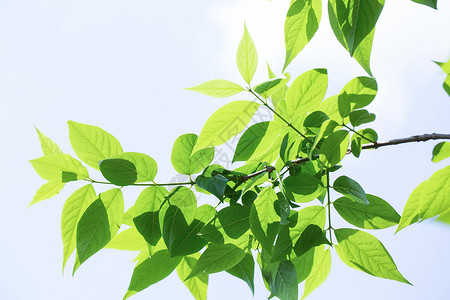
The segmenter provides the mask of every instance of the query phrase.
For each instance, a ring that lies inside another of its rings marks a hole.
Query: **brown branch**
[[[413,142],[424,142],[429,140],[450,139],[450,134],[441,134],[434,133],[430,134],[416,135],[406,138],[395,139],[385,142],[377,143],[373,143],[365,145],[362,146],[362,149],[376,149],[380,147],[387,146],[396,145]]]
[[[266,172],[270,173],[276,169],[274,167],[269,165],[270,166],[267,166],[263,169],[259,171],[241,177],[242,181],[244,181],[244,182],[250,179]]]

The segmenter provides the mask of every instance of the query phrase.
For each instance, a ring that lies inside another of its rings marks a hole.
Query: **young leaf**
[[[301,173],[296,176],[290,176],[286,178],[283,182],[286,192],[287,197],[292,201],[300,203],[304,203],[309,202],[317,198],[323,191],[323,187],[321,181],[317,179],[311,175],[307,173]]]
[[[218,174],[211,177],[206,177],[202,175],[199,175],[196,179],[196,185],[201,188],[209,192],[214,195],[220,200],[222,200],[224,195],[225,189],[227,185],[228,179],[221,175],[222,174]]]
[[[160,226],[162,229],[166,211],[170,205],[174,205],[180,208],[187,223],[190,224],[194,219],[196,214],[197,206],[197,200],[194,193],[188,188],[183,186],[177,186],[175,189],[171,190],[169,194],[164,198],[167,200],[162,206],[159,212]]]
[[[326,214],[326,209],[322,206],[311,206],[302,209],[294,214],[290,217],[290,222],[293,222],[293,227],[290,228],[290,236],[293,243],[294,243],[298,240],[305,229],[311,224],[316,225],[322,228],[325,226]]]
[[[305,229],[300,236],[293,248],[294,251],[298,257],[302,256],[304,254],[312,248],[324,244],[330,245],[330,243],[326,237],[325,233],[322,228],[314,224],[309,224]]]
[[[121,231],[103,248],[108,249],[124,250],[131,251],[139,251],[148,250],[146,241],[142,236],[134,227]]]
[[[186,280],[187,276],[190,274],[200,255],[199,252],[191,255],[183,257],[178,266],[177,267],[177,272],[179,277],[189,290],[196,300],[206,300],[207,298],[208,275],[199,275],[196,277],[191,278]]]
[[[346,84],[339,94],[338,99],[338,105],[339,113],[342,118],[346,118],[354,110],[362,108],[370,104],[376,96],[378,87],[375,79],[371,77],[356,77]],[[348,119],[346,119],[344,123],[348,123]]]
[[[70,142],[77,156],[88,165],[95,169],[99,170],[99,162],[104,159],[123,153],[122,147],[116,138],[102,129],[98,127],[75,122],[73,121],[68,121],[69,133]]]
[[[286,260],[280,262],[278,266],[277,270],[273,277],[273,280],[270,285],[270,289],[273,295],[277,296],[279,299],[288,300],[298,300],[298,292],[297,275],[296,270],[294,264],[290,261]]]
[[[360,109],[362,110],[356,110],[352,111],[349,115],[350,121],[353,127],[356,127],[363,124],[369,123],[374,121],[376,117],[375,114],[371,113],[364,109]]]
[[[63,188],[65,184],[60,182],[48,182],[44,184],[36,191],[36,192],[32,200],[29,204],[28,206],[38,203],[44,200],[49,199],[58,194]]]
[[[236,101],[227,104],[213,113],[213,114],[206,122],[201,132],[197,142],[192,152],[194,153],[201,149],[217,146],[223,144],[243,130],[249,122],[260,105],[250,101]]]
[[[128,290],[123,299],[126,299],[135,294],[145,289],[151,285],[158,282],[171,274],[181,261],[181,257],[175,257],[171,258],[168,250],[160,250],[153,255],[149,258],[137,265],[134,270]]]
[[[85,179],[89,177],[88,171],[79,161],[67,154],[51,154],[29,161],[37,173],[44,179],[51,181],[66,183],[67,182]]]
[[[368,0],[364,1],[342,0],[329,0],[328,9],[330,24],[338,40],[350,54],[352,57],[354,56],[364,69],[371,75],[370,68],[370,56],[375,28],[376,23],[384,5],[384,0]]]
[[[254,293],[254,270],[255,268],[253,256],[252,257],[251,253],[247,253],[243,259],[237,264],[233,267],[225,271],[228,273],[240,279],[241,279],[247,283],[252,292],[253,295]]]
[[[416,222],[431,218],[439,214],[443,213],[450,208],[450,197],[447,196],[450,194],[450,166],[448,166],[434,173],[428,180],[421,183],[411,194],[406,204],[401,217],[397,231],[397,232],[409,225]]]
[[[250,158],[257,148],[266,133],[270,123],[269,121],[257,123],[249,127],[243,134],[239,140],[238,144],[235,151],[232,162],[241,161],[246,161]]]
[[[350,178],[346,176],[341,176],[335,180],[333,184],[333,188],[335,191],[340,193],[352,200],[363,204],[369,204],[369,202],[366,196],[366,194],[362,188],[357,182]]]
[[[237,204],[230,206],[226,207],[219,211],[217,215],[220,222],[226,234],[230,237],[234,239],[238,239],[240,237],[250,229],[249,219],[250,209],[244,206]]]
[[[312,270],[314,263],[314,254],[316,250],[318,251],[322,251],[321,247],[314,247],[307,251],[306,253],[299,257],[296,257],[291,260],[294,265],[296,269],[297,275],[297,283],[299,284],[304,281],[308,277]]]
[[[446,158],[450,157],[450,142],[441,142],[436,145],[433,150],[432,162],[436,163],[437,162],[441,161]]]
[[[232,244],[224,244],[220,245],[216,244],[211,244],[202,254],[193,268],[187,279],[200,275],[215,273],[230,269],[240,262],[245,256],[245,252],[243,250]]]
[[[289,82],[290,78],[289,73],[287,77],[288,78],[277,78],[271,79],[258,85],[254,88],[254,91],[260,95],[265,99],[269,98],[271,96],[276,92],[282,88],[285,87],[288,82]]]
[[[62,154],[63,153],[59,146],[49,138],[42,133],[36,128],[35,128],[39,138],[42,150],[44,155],[58,154]]]
[[[75,191],[65,202],[63,207],[61,219],[61,229],[63,245],[63,270],[66,263],[70,256],[76,248],[76,239],[77,229],[78,223],[86,209],[95,199],[96,194],[92,185],[88,184]]]
[[[187,89],[207,95],[213,97],[224,98],[232,96],[244,90],[241,86],[237,84],[230,81],[221,79],[211,80],[198,85]]]
[[[323,283],[327,277],[330,271],[331,267],[331,258],[330,249],[324,250],[324,246],[320,246],[315,248],[314,255],[314,263],[311,271],[305,282],[304,293],[302,299],[306,297]]]
[[[341,216],[341,217],[354,226],[365,229],[382,229],[390,227],[397,224],[400,220],[400,216],[391,205],[382,199],[373,195],[366,194],[369,204],[362,204],[345,197],[340,198],[333,202],[334,207]]]
[[[247,28],[244,23],[244,32],[241,40],[238,47],[236,59],[236,63],[239,71],[243,79],[244,79],[249,85],[253,77],[257,68],[258,63],[258,59],[256,49],[252,39],[250,35],[247,30]]]
[[[142,191],[139,195],[134,205],[128,210],[126,214],[130,214],[131,218],[137,217],[143,213],[150,212],[155,212],[159,211],[167,193],[167,189],[161,186],[150,186]]]
[[[286,97],[286,103],[287,113],[291,119],[292,124],[295,126],[302,126],[307,113],[313,110],[317,107],[324,97],[327,89],[328,82],[327,69],[314,69],[302,74],[296,78],[287,92]]]
[[[344,130],[339,130],[332,133],[325,139],[320,148],[320,159],[327,167],[331,167],[339,163],[344,157],[346,155],[349,144],[349,133]]]
[[[101,161],[100,164],[100,170],[105,178],[112,183],[118,186],[124,186],[136,183],[145,182],[152,182],[157,172],[157,164],[152,158],[145,154],[133,152],[126,152]]]
[[[196,134],[184,134],[177,138],[174,144],[171,157],[172,164],[177,172],[182,174],[189,175],[195,174],[201,171],[211,163],[214,157],[214,148],[208,148],[202,149],[194,153],[192,151],[196,143],[198,138]]]
[[[120,189],[112,189],[98,195],[98,198],[90,204],[81,217],[78,223],[76,236],[77,254],[80,264],[81,264],[98,251],[108,244],[117,233],[122,223],[122,219],[124,211],[124,206],[123,197]]]
[[[319,0],[295,0],[291,2],[286,18],[284,29],[286,51],[286,55],[283,72],[289,64],[313,37],[319,26],[322,12],[322,2]]]
[[[343,229],[335,230],[335,235],[338,241],[338,245],[334,246],[340,258],[344,263],[353,268],[364,272],[370,275],[393,280],[410,284],[401,274],[398,270],[392,258],[380,241],[368,233],[353,229]]]
[[[351,151],[354,156],[358,158],[360,157],[360,154],[362,150],[362,140],[360,136],[356,134],[353,134],[351,140]]]
[[[437,0],[411,0],[414,2],[428,6],[434,9],[437,9]]]

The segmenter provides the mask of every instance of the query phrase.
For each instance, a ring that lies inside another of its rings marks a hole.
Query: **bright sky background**
[[[60,145],[65,152],[73,154],[69,142],[66,121],[71,120],[100,126],[118,138],[125,150],[147,153],[157,161],[159,169],[157,181],[170,181],[175,174],[170,162],[172,143],[179,135],[190,132],[199,133],[206,119],[217,109],[231,100],[211,98],[182,89],[211,79],[222,78],[243,83],[235,66],[235,52],[242,33],[244,19],[257,47],[260,65],[254,82],[266,80],[265,60],[269,61],[274,71],[279,75],[284,58],[283,27],[288,1],[239,0],[201,1],[98,0],[15,0],[0,2],[0,130],[3,142],[0,152],[3,160],[0,174],[2,205],[0,252],[0,299],[16,300],[90,299],[121,299],[127,289],[134,265],[131,261],[137,253],[103,250],[82,265],[72,279],[70,261],[66,273],[62,274],[62,244],[60,234],[60,217],[64,201],[80,184],[68,184],[58,196],[26,209],[35,192],[43,182],[27,161],[42,155],[34,125]],[[368,109],[378,115],[374,126],[382,140],[431,132],[450,133],[449,117],[450,99],[441,88],[445,75],[431,60],[446,61],[450,58],[450,1],[438,0],[438,12],[407,0],[387,1],[376,30],[371,63],[373,73],[378,82],[379,94]],[[432,220],[405,229],[394,236],[395,229],[371,232],[382,241],[393,257],[400,271],[414,286],[372,277],[343,265],[333,251],[331,272],[325,283],[307,299],[315,299],[446,299],[448,295],[450,228]],[[448,164],[448,160],[434,165],[430,160],[434,141],[363,152],[361,159],[345,158],[345,174],[357,179],[367,192],[378,195],[389,202],[401,213],[411,191],[434,172]],[[329,81],[328,95],[336,94],[352,78],[366,74],[338,43],[329,27],[325,0],[319,32],[287,69],[294,76],[316,67],[328,67]],[[251,293],[245,283],[226,274],[210,275],[209,299],[251,299]],[[169,278],[136,295],[132,299],[193,299],[174,272]],[[263,299],[269,295],[262,283],[260,272],[255,270],[256,291],[254,299]],[[126,205],[130,206],[139,194],[137,190],[125,188]],[[333,217],[333,226],[348,226]],[[252,99],[245,95],[237,95],[233,100]]]

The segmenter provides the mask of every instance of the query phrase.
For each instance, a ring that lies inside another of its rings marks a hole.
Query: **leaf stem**
[[[331,246],[333,244],[332,237],[332,227],[333,229],[331,222],[331,208],[330,189],[330,180],[329,171],[328,168],[326,172],[327,186],[327,204],[326,204],[328,211],[328,220],[329,224],[328,228],[329,232]]]
[[[368,138],[356,131],[352,128],[344,124],[340,124],[345,127],[357,135],[366,140],[372,143],[373,144],[377,144],[377,142],[372,140]]]
[[[172,183],[145,183],[139,184],[141,183],[130,184],[126,186],[169,186],[188,185],[193,185],[196,183],[193,181],[189,181],[191,182]],[[94,179],[83,179],[92,183],[103,184],[107,184],[114,185],[113,183],[109,182],[93,180]]]

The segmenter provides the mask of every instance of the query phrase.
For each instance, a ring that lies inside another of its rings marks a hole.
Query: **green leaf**
[[[351,140],[351,151],[354,156],[358,158],[359,158],[362,150],[362,140],[360,136],[356,134],[353,134]]]
[[[314,224],[309,224],[304,230],[297,241],[293,248],[294,251],[298,257],[302,256],[304,254],[314,247],[324,244],[330,245],[330,243],[326,237],[325,233],[322,228]]]
[[[364,128],[366,129],[358,130],[356,135],[358,135],[361,139],[361,143],[362,145],[366,144],[370,144],[378,141],[378,135],[373,129],[369,128]]]
[[[338,241],[338,245],[334,246],[340,258],[344,263],[353,268],[364,272],[370,275],[393,280],[410,284],[401,274],[398,270],[392,258],[380,241],[368,233],[358,230],[356,229],[341,229],[335,230],[335,235]]]
[[[208,148],[202,149],[194,153],[192,151],[196,143],[198,138],[196,134],[184,134],[177,138],[174,144],[171,157],[172,164],[177,172],[182,173],[180,174],[190,175],[198,173],[208,166],[212,161],[214,157],[214,148]]]
[[[295,243],[300,237],[303,232],[309,225],[313,224],[318,226],[322,229],[325,225],[326,215],[326,209],[322,206],[311,206],[304,208],[299,211],[294,213],[290,218],[290,222],[292,222],[293,227],[290,228],[290,236],[293,243]]]
[[[174,205],[180,208],[187,223],[190,224],[194,219],[196,214],[197,206],[197,200],[194,193],[188,188],[183,186],[177,186],[176,188],[171,190],[169,194],[165,197],[167,201],[162,206],[159,212],[160,223],[160,227],[163,228],[163,224],[166,212],[169,206],[170,205]]]
[[[254,88],[254,91],[260,95],[265,99],[269,98],[271,96],[275,93],[282,88],[286,86],[290,79],[290,77],[288,74],[287,78],[277,78],[271,79],[258,85]]]
[[[376,23],[384,5],[384,0],[330,0],[328,3],[328,9],[330,24],[337,39],[350,54],[352,57],[354,56],[364,69],[371,75],[370,68],[370,56],[375,28]]]
[[[232,96],[244,90],[244,88],[237,84],[227,80],[221,79],[217,79],[215,80],[211,80],[190,88],[186,88],[189,90],[201,93],[213,97],[224,98]]]
[[[98,195],[98,198],[90,204],[80,219],[77,228],[76,240],[77,248],[77,256],[81,264],[98,251],[108,244],[117,233],[122,223],[122,219],[124,211],[124,206],[123,197],[120,189],[112,189]]]
[[[297,275],[297,283],[299,284],[304,281],[308,277],[312,270],[314,263],[314,254],[317,249],[317,251],[321,251],[323,250],[319,247],[314,247],[301,256],[300,257],[296,257],[291,260],[294,265],[296,269]]]
[[[137,217],[143,213],[150,212],[155,212],[159,211],[167,193],[167,189],[161,186],[150,186],[142,191],[139,195],[133,207],[131,207],[127,213],[131,215],[131,218]]]
[[[130,228],[120,232],[104,247],[105,249],[109,248],[110,249],[122,250],[133,251],[139,251],[148,250],[146,241],[138,231],[134,228]]]
[[[450,208],[450,166],[448,166],[434,173],[428,180],[421,183],[411,194],[406,204],[398,227],[397,232],[410,224],[424,220],[445,212],[446,210]]]
[[[269,283],[272,294],[276,296],[280,299],[287,300],[298,300],[298,292],[297,275],[296,270],[294,264],[290,261],[286,260],[280,262],[271,284]]]
[[[62,154],[63,153],[59,146],[49,138],[42,133],[36,128],[35,128],[38,135],[42,150],[44,155],[58,154]]]
[[[196,300],[206,300],[207,298],[208,275],[199,275],[196,277],[191,278],[186,280],[186,279],[191,272],[198,259],[201,256],[198,252],[189,256],[185,256],[181,261],[177,267],[177,271],[178,275],[181,280],[188,288]]]
[[[305,282],[304,293],[302,299],[306,297],[323,283],[327,277],[330,271],[331,267],[331,255],[329,249],[324,250],[324,246],[320,246],[315,248],[314,255],[314,263],[311,271]]]
[[[354,110],[362,108],[368,105],[372,102],[375,97],[377,93],[377,83],[375,79],[370,77],[356,77],[346,84],[339,94],[338,99],[338,105],[339,113],[342,118],[345,118]],[[344,123],[348,123],[348,120],[346,119]]]
[[[99,162],[107,158],[123,153],[122,147],[116,138],[102,129],[98,127],[75,122],[73,121],[68,121],[69,133],[70,142],[77,156],[88,165],[93,168],[99,170]]]
[[[363,124],[369,123],[374,121],[376,117],[375,114],[371,113],[364,109],[360,109],[362,110],[357,110],[353,111],[349,114],[350,120],[351,123],[353,127],[356,127]]]
[[[434,147],[433,152],[432,162],[436,163],[437,162],[441,161],[446,158],[450,157],[450,142],[442,142],[440,143],[439,143]]]
[[[150,257],[135,267],[128,290],[123,299],[126,299],[135,294],[145,289],[151,285],[156,283],[170,275],[180,262],[182,257],[175,257],[171,258],[168,250],[160,250]]]
[[[252,39],[250,35],[247,30],[247,28],[244,23],[244,32],[241,40],[238,47],[236,59],[236,63],[239,71],[243,79],[244,79],[249,85],[253,77],[257,68],[258,63],[258,59],[256,49]]]
[[[79,161],[67,154],[51,154],[29,161],[37,173],[44,179],[51,181],[66,183],[67,182],[85,179],[89,177],[88,171]]]
[[[268,187],[261,191],[251,207],[250,216],[250,227],[253,234],[263,247],[269,253],[271,253],[273,244],[278,230],[280,219],[274,208],[274,202],[278,199],[275,192],[272,188]]]
[[[450,96],[450,75],[448,75],[445,80],[443,84],[443,87],[445,91],[446,91],[449,96]]]
[[[188,225],[186,221],[180,208],[174,205],[170,205],[166,211],[164,218],[163,229],[162,233],[164,241],[172,257],[175,256],[172,250],[173,248],[173,244],[176,239],[181,239],[184,235],[188,228]]]
[[[95,200],[96,194],[92,185],[88,184],[75,191],[65,202],[63,207],[61,219],[61,229],[63,245],[63,270],[66,263],[70,256],[76,248],[76,241],[77,229],[78,223],[86,209]]]
[[[434,9],[437,9],[437,0],[411,0],[411,1],[428,6]]]
[[[247,283],[252,292],[253,295],[254,293],[254,272],[255,266],[253,257],[251,253],[247,253],[243,259],[237,264],[233,267],[225,271],[228,273],[240,279],[241,279]]]
[[[296,176],[290,176],[286,178],[283,182],[286,192],[287,197],[292,201],[300,203],[304,203],[309,202],[315,199],[322,194],[324,188],[323,187],[321,181],[311,175],[307,173],[301,173]]]
[[[373,195],[367,194],[368,204],[364,204],[358,203],[348,198],[342,197],[333,202],[334,207],[344,220],[357,227],[367,229],[382,229],[390,227],[397,224],[400,220],[400,216],[391,205],[382,199]]]
[[[145,182],[152,182],[157,172],[157,164],[152,158],[145,154],[133,152],[126,152],[101,161],[100,164],[100,170],[105,178],[112,183],[118,186],[124,186],[136,183]]]
[[[325,139],[320,148],[320,159],[327,167],[331,167],[339,163],[344,157],[346,155],[349,144],[349,133],[344,130],[339,130],[332,133]]]
[[[284,29],[286,51],[286,55],[283,72],[289,64],[308,43],[312,38],[318,29],[322,12],[322,2],[319,0],[295,0],[291,2],[286,18]]]
[[[357,182],[350,178],[346,176],[341,176],[335,180],[333,184],[333,189],[337,192],[342,194],[348,198],[356,202],[358,202],[364,204],[369,204],[369,202],[366,196],[366,194],[362,188]]]
[[[238,144],[235,151],[232,162],[241,161],[247,161],[253,154],[262,140],[266,133],[270,123],[269,121],[257,123],[249,127],[243,134],[239,140]]]
[[[196,179],[196,185],[201,188],[209,192],[214,195],[220,200],[222,200],[224,195],[225,189],[227,185],[228,179],[223,176],[219,174],[218,174],[211,177],[206,177],[202,175],[198,176]]]
[[[260,105],[250,101],[236,101],[227,104],[213,113],[209,119],[206,122],[201,132],[196,145],[193,150],[194,153],[201,149],[217,146],[223,144],[243,130],[249,122]]]
[[[291,86],[288,90],[286,96],[286,100],[287,112],[294,126],[301,126],[308,112],[312,111],[317,107],[324,97],[327,89],[328,82],[327,69],[314,69],[304,73],[295,79]]]
[[[249,221],[250,208],[237,204],[230,206],[226,207],[219,211],[217,215],[222,226],[222,227],[228,236],[234,239],[238,239],[240,237],[249,230],[250,226]]]
[[[193,268],[187,279],[192,278],[199,275],[210,274],[219,272],[227,270],[233,267],[241,261],[245,257],[245,253],[243,250],[232,244],[210,244],[210,246],[204,251]]]
[[[292,241],[290,237],[290,233],[289,228],[287,225],[281,225],[280,228],[273,250],[273,254],[272,257],[271,262],[275,262],[279,261],[286,260],[286,256],[290,254],[292,250]]]
[[[145,212],[138,216],[133,218],[133,222],[136,229],[145,240],[149,244],[153,246],[157,244],[161,237],[161,230],[159,222],[159,212],[158,211],[154,212]]]
[[[44,184],[36,191],[36,192],[32,200],[29,204],[28,206],[38,203],[44,200],[49,199],[58,194],[63,188],[65,184],[60,182],[48,182]]]

